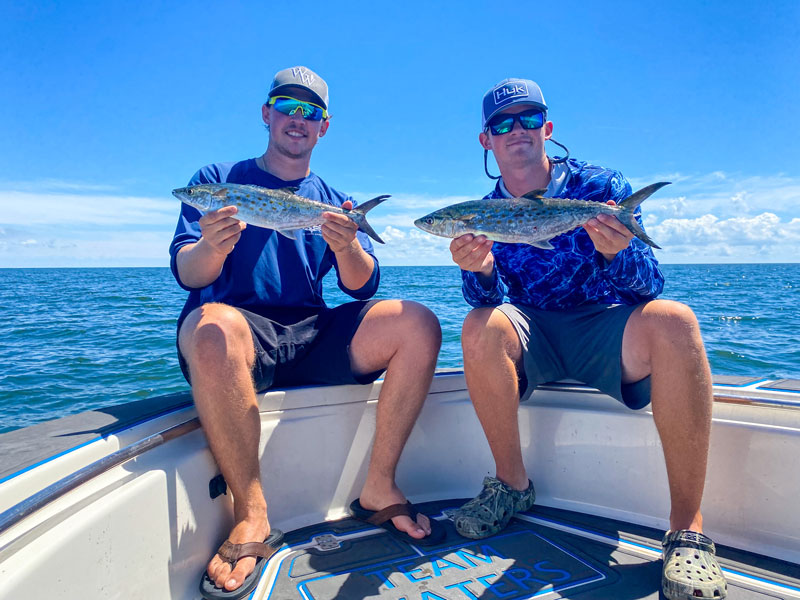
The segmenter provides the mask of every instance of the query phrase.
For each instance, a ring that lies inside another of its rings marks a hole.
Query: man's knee
[[[403,348],[409,347],[419,355],[427,350],[429,354],[437,355],[441,344],[441,329],[438,319],[433,312],[423,305],[413,301],[397,300],[384,300],[373,305],[365,316],[354,337],[351,347],[359,355],[377,352],[389,356]],[[377,340],[379,347],[374,346]]]
[[[432,311],[422,304],[411,301],[400,301],[401,307],[401,330],[404,334],[404,339],[411,341],[416,348],[422,345],[428,346],[437,353],[441,345],[442,337],[441,327],[438,319]]]
[[[488,357],[495,357],[504,352],[510,356],[516,356],[520,350],[519,338],[509,319],[500,311],[492,307],[482,307],[474,309],[467,315],[462,328],[462,348],[465,361],[474,360],[482,360]]]
[[[694,345],[700,338],[700,330],[698,321],[692,310],[685,304],[669,300],[656,300],[647,304],[641,315],[644,320],[645,326],[651,340],[655,344],[667,339]]]
[[[179,334],[179,345],[182,353],[188,363],[199,362],[207,364],[226,359],[237,353],[247,356],[252,353],[252,337],[246,320],[235,308],[223,304],[213,303],[203,305],[190,313],[183,322]]]

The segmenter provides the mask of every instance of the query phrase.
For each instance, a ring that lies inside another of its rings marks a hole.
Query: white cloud
[[[678,245],[685,244],[691,245],[715,243],[734,243],[740,246],[791,244],[800,243],[800,219],[795,218],[788,222],[783,222],[773,213],[763,213],[753,217],[739,217],[723,219],[710,214],[694,219],[668,219],[651,228],[650,233],[655,236],[664,244]]]
[[[475,199],[463,196],[428,196],[400,194],[391,198],[372,211],[368,212],[367,219],[374,229],[392,227],[396,229],[415,229],[413,224],[415,220],[445,206],[468,200]],[[369,194],[357,193],[353,197],[361,203],[375,196]]]
[[[37,186],[30,184],[22,189],[0,190],[0,206],[4,207],[0,215],[0,267],[93,266],[164,266],[168,264],[167,252],[180,208],[177,200],[103,194],[94,193],[100,186],[74,185],[87,193],[28,192]],[[63,189],[69,188],[69,184],[62,184]]]
[[[66,267],[89,266],[169,266],[168,249],[172,232],[134,231],[113,231],[98,235],[85,234],[76,239],[68,239],[56,236],[36,240],[30,239],[21,239],[15,236],[0,237],[0,267]]]
[[[398,228],[390,226],[380,233],[386,245],[376,245],[375,252],[382,265],[444,265],[453,264],[448,251],[450,240],[425,233],[415,228]]]
[[[114,226],[125,227],[137,224],[174,226],[177,220],[179,205],[177,200],[149,198],[145,197],[66,193],[38,192],[14,190],[0,190],[0,204],[3,208],[0,219],[4,226],[70,225],[81,224],[105,227]]]
[[[67,191],[75,193],[80,192],[87,193],[108,192],[112,192],[118,188],[112,185],[59,180],[55,179],[42,179],[35,181],[6,181],[0,182],[0,187],[7,189],[11,189],[36,193],[49,192],[63,192]]]
[[[785,219],[789,219],[797,213],[797,207],[800,203],[800,178],[783,175],[742,177],[716,172],[710,174],[690,177],[678,174],[631,180],[632,186],[637,189],[655,181],[673,181],[673,185],[665,188],[649,199],[642,206],[643,213],[663,220],[674,217],[695,218],[707,214],[713,214],[723,219],[744,215],[756,215],[769,211]],[[679,194],[671,197],[671,191]]]
[[[383,209],[418,214],[413,218],[417,218],[444,206],[469,200],[475,200],[482,196],[471,197],[465,196],[427,196],[412,194],[398,194],[393,196],[384,203],[380,205],[380,209],[374,209],[376,213]],[[359,204],[374,197],[374,194],[360,193],[352,194]]]
[[[800,219],[794,218],[789,221],[783,221],[775,214],[766,212],[752,217],[737,217],[722,219],[710,213],[694,219],[668,219],[648,229],[648,233],[665,249],[658,253],[659,259],[671,262],[697,262],[724,257],[730,262],[796,261],[800,251]]]

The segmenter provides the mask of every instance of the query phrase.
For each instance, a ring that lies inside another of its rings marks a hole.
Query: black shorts
[[[334,385],[343,384],[366,384],[376,380],[382,374],[383,370],[365,374],[352,373],[349,352],[350,343],[366,313],[378,300],[350,302],[337,307],[311,311],[287,309],[282,311],[270,310],[266,315],[236,307],[247,321],[252,333],[255,350],[255,361],[252,372],[255,389],[259,392],[275,387],[285,387],[316,384]],[[180,367],[187,381],[191,383],[188,365],[178,349]]]
[[[524,305],[502,304],[496,308],[508,317],[518,334],[523,350],[524,377],[520,377],[520,401],[527,400],[539,384],[566,379],[575,379],[596,388],[622,402],[631,409],[642,409],[650,403],[650,377],[628,384],[622,384],[621,358],[623,333],[629,317],[639,305],[589,305],[565,311],[547,311]]]

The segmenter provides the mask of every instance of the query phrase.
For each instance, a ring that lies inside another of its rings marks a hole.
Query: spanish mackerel
[[[602,202],[560,198],[543,198],[544,189],[536,190],[518,198],[473,200],[454,204],[433,212],[415,221],[415,225],[424,231],[441,237],[454,238],[465,234],[484,235],[487,239],[508,243],[525,243],[541,249],[553,249],[550,239],[584,224],[591,219],[601,214],[613,215],[636,237],[653,248],[661,248],[648,237],[634,217],[634,211],[646,198],[670,182],[658,182],[645,187],[623,200],[617,205],[610,205]]]
[[[343,214],[358,225],[359,229],[378,242],[384,243],[366,220],[366,213],[390,197],[389,195],[382,195],[365,202],[350,210],[312,200],[296,194],[298,187],[288,187],[277,189],[270,189],[252,185],[221,183],[210,183],[175,189],[171,193],[183,202],[203,212],[213,211],[231,205],[236,206],[238,211],[233,217],[248,224],[273,229],[287,237],[295,239],[294,230],[319,228],[326,220],[321,216],[325,212]]]

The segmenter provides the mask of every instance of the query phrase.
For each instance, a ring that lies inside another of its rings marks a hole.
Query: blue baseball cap
[[[508,78],[501,81],[487,91],[483,98],[482,109],[482,120],[484,130],[491,118],[509,106],[519,104],[529,105],[540,108],[543,112],[547,112],[547,107],[540,88],[534,81],[525,79]]]

